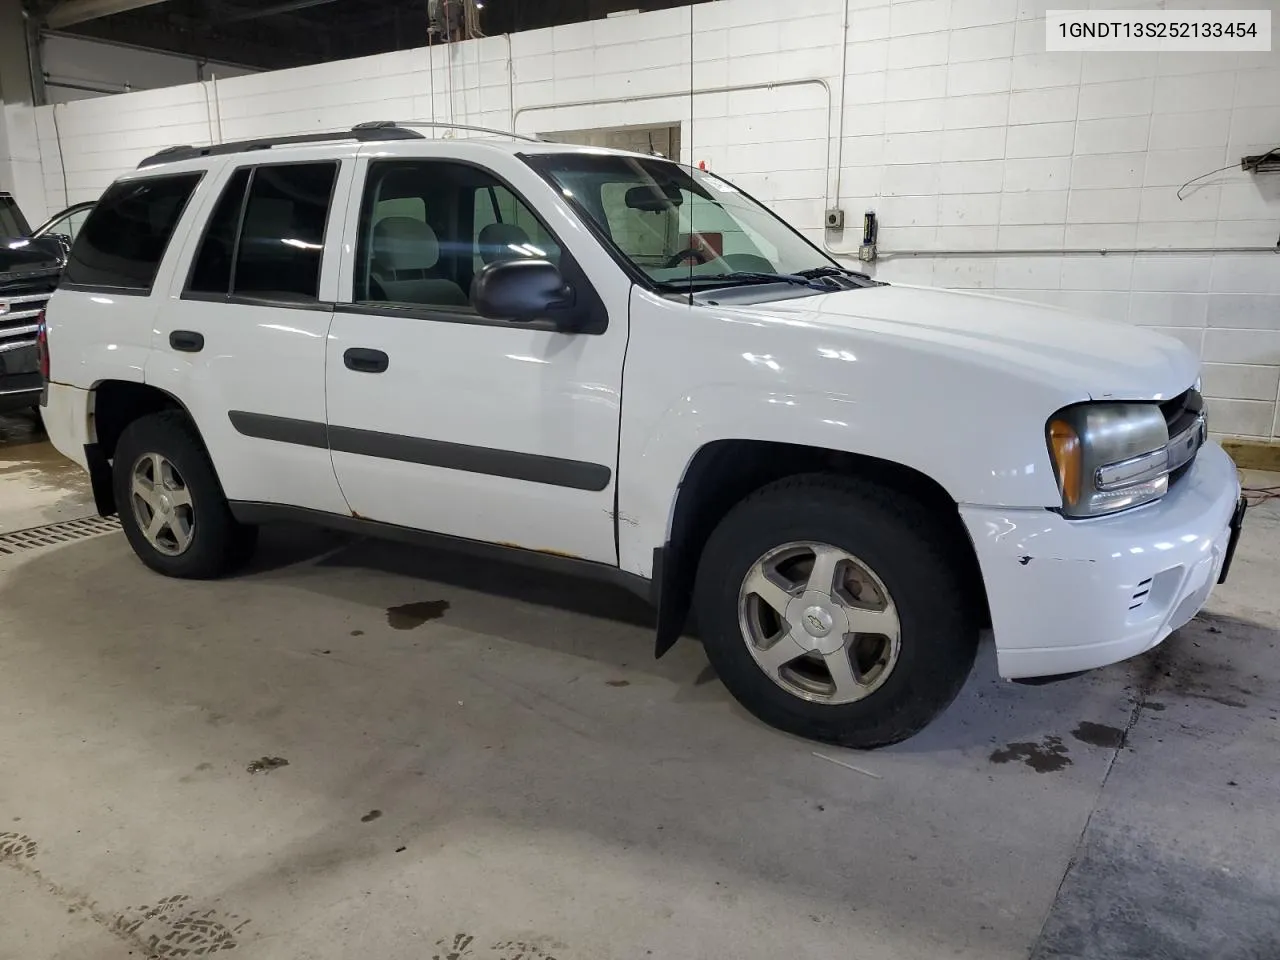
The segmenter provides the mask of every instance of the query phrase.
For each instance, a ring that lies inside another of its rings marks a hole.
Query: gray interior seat
[[[375,224],[372,236],[373,258],[373,276],[389,301],[405,303],[464,306],[469,304],[469,298],[454,281],[428,275],[440,261],[440,245],[434,230],[424,222],[412,217],[387,217]]]

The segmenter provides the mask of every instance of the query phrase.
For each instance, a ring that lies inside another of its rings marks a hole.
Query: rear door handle
[[[384,351],[366,348],[350,348],[344,352],[344,363],[347,368],[356,372],[375,373],[385,372],[389,365],[389,357]]]
[[[196,331],[176,330],[169,334],[169,343],[172,349],[182,352],[200,352],[204,346],[204,336]]]

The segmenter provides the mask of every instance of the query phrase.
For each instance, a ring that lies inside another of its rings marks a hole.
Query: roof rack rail
[[[278,146],[348,140],[368,142],[423,139],[422,135],[414,130],[385,121],[360,124],[348,130],[229,142],[204,146],[181,145],[169,147],[149,156],[137,166],[141,169],[159,164],[206,157],[269,149]]]
[[[509,130],[449,122],[425,121],[371,121],[355,125],[355,130],[390,128],[406,128],[449,129],[483,133],[492,135],[509,137],[530,142],[544,143],[548,142],[542,137],[517,133]]]

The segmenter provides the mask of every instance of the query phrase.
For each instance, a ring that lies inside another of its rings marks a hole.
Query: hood
[[[0,283],[9,278],[7,274],[21,276],[34,273],[60,272],[66,261],[66,250],[61,241],[53,237],[39,238],[0,238]]]
[[[894,284],[781,301],[746,309],[789,320],[860,331],[864,336],[914,341],[924,349],[952,353],[1096,399],[1163,400],[1176,396],[1190,387],[1198,376],[1199,362],[1195,354],[1178,340],[1142,327],[1093,319],[1045,305],[970,293]]]

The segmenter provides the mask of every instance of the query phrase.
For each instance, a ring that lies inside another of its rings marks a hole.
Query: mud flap
[[[659,548],[654,551],[652,588],[653,592],[651,599],[657,611],[657,625],[655,643],[655,659],[662,657],[682,636],[688,616],[692,593],[692,577],[684,576],[678,556],[672,550]]]
[[[100,516],[106,517],[114,515],[117,511],[114,496],[111,465],[96,442],[84,446],[85,459],[88,467],[95,506]]]

